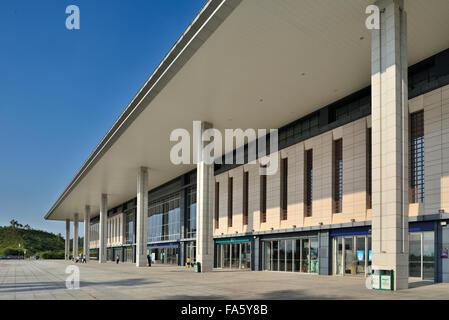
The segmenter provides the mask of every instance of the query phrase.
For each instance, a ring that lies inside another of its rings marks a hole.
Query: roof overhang
[[[150,190],[192,169],[194,165],[173,165],[170,161],[170,148],[174,145],[168,140],[173,129],[182,128],[192,131],[192,122],[196,120],[209,121],[219,130],[241,128],[277,128],[370,85],[370,32],[365,27],[365,8],[376,1],[369,0],[288,0],[284,1],[260,0],[212,0],[207,3],[128,106],[103,139],[46,215],[46,219],[56,220],[73,219],[74,214],[83,212],[85,205],[90,205],[93,213],[98,211],[101,194],[109,194],[109,209],[136,196],[137,168],[145,166],[150,169]],[[424,1],[405,1],[408,18],[408,45],[409,65],[414,64],[449,47],[449,19],[449,0],[428,0]]]

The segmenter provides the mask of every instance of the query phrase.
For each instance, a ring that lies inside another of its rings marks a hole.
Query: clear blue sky
[[[110,127],[204,4],[206,0],[47,0],[43,1],[27,0],[0,0],[0,225],[8,225],[12,218],[36,228],[64,234],[65,223],[46,221],[42,218]],[[66,30],[65,23],[67,16],[65,10],[68,5],[79,5],[81,19],[80,30]]]

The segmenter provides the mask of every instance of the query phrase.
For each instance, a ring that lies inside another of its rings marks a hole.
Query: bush
[[[47,251],[41,252],[36,255],[40,256],[43,259],[64,259],[65,255],[65,252],[62,250],[58,251]]]
[[[6,256],[16,256],[20,255],[23,256],[23,250],[18,249],[14,248],[5,248],[3,251],[3,255]]]

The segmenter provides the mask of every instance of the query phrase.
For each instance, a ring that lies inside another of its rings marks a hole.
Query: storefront
[[[148,246],[147,254],[151,254],[152,262],[156,264],[164,264],[179,265],[179,242],[174,242],[172,243],[150,244]]]
[[[268,271],[297,272],[308,273],[318,273],[319,269],[318,236],[313,236],[311,237],[292,238],[271,240],[262,240],[262,266],[263,270]]]
[[[216,240],[216,268],[224,268],[244,270],[251,270],[251,243],[249,238],[243,238],[237,239]]]
[[[123,252],[122,247],[114,247],[113,250],[113,260],[115,261],[117,258],[118,257],[120,261],[123,261],[123,257],[122,256]]]
[[[92,248],[94,249],[89,249],[89,259],[94,260],[98,260],[99,258],[99,249],[97,248]]]
[[[367,234],[371,231],[366,230],[360,232],[354,231],[344,232],[341,234],[332,234],[333,267],[332,265],[333,275],[365,275],[371,265],[372,260],[371,235]]]
[[[196,241],[189,241],[185,242],[185,259],[184,264],[188,261],[192,262],[190,263],[195,263],[196,261]]]
[[[133,263],[135,262],[134,257],[134,246],[130,245],[132,246],[125,246],[123,249],[123,255],[124,253],[123,260],[124,262],[128,262]]]

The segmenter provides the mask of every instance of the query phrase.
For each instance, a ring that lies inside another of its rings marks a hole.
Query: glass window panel
[[[344,246],[345,250],[344,254],[345,258],[345,274],[355,274],[354,255],[354,250],[353,237],[345,237],[344,240]]]
[[[318,273],[318,266],[319,268],[318,261],[319,263],[318,254],[318,240],[317,238],[314,238],[310,239],[310,272],[313,273]]]
[[[288,272],[292,272],[293,270],[293,245],[292,247],[293,240],[286,240],[286,271]]]
[[[232,248],[232,262],[231,267],[234,268],[238,269],[239,268],[240,256],[240,245],[238,244],[231,244]]]
[[[279,269],[279,265],[278,261],[279,255],[279,241],[273,241],[272,244],[272,262],[271,260],[272,271],[278,271]]]
[[[285,271],[285,261],[286,257],[285,250],[286,249],[285,240],[280,240],[279,243],[279,271]]]
[[[359,236],[357,237],[356,238],[356,261],[355,265],[356,271],[355,269],[356,274],[364,274],[365,272],[365,255],[365,236]]]
[[[298,240],[294,240],[294,271],[296,272],[300,272],[301,269],[300,264],[301,243],[301,240],[297,239]]]
[[[269,241],[263,241],[263,260],[264,258],[263,265],[263,270],[271,270],[271,242]]]
[[[305,272],[306,273],[310,272],[310,268],[309,261],[310,257],[309,250],[309,239],[302,239],[301,242],[301,263],[300,261],[301,267],[301,272]]]

